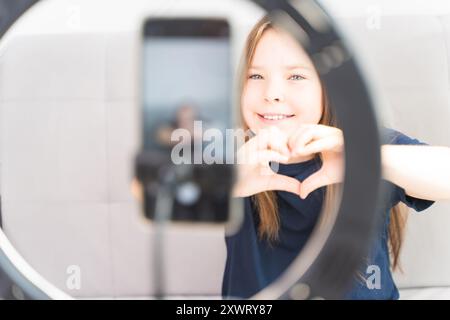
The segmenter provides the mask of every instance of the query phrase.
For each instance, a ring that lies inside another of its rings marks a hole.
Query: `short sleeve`
[[[408,136],[396,130],[389,128],[385,128],[385,126],[382,130],[382,136],[383,142],[384,144],[403,145],[428,145],[427,143],[420,141],[417,139]]]
[[[407,205],[409,207],[413,209],[417,212],[423,211],[424,210],[430,207],[434,202],[434,201],[416,198],[408,195],[406,194],[404,189],[396,185],[395,184],[394,193],[395,191],[394,199],[396,199],[397,203],[400,201]]]
[[[418,212],[422,211],[430,207],[434,202],[434,201],[417,198],[407,195],[402,187],[394,185],[393,192],[394,205],[401,201],[409,207],[413,209]],[[383,137],[385,144],[402,145],[428,145],[428,144],[406,135],[400,132],[393,129],[387,128],[383,128]]]

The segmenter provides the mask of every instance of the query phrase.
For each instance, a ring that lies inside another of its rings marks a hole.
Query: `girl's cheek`
[[[253,113],[251,100],[250,102],[248,96],[246,97],[242,97],[241,102],[241,112],[243,119],[245,123],[248,127],[251,127],[252,123],[250,122],[252,121],[251,117]]]
[[[258,96],[255,91],[246,91],[248,92],[244,95],[242,100],[241,101],[241,105],[243,106],[243,110],[246,111],[250,111],[255,109],[255,108],[258,104]]]
[[[321,113],[321,101],[322,99],[320,91],[314,90],[316,88],[309,88],[312,90],[303,90],[299,91],[294,95],[291,96],[296,98],[293,99],[293,105],[295,105],[297,110],[298,108],[301,113],[308,113],[310,114]]]
[[[244,112],[243,115],[243,119],[246,126],[251,130],[255,132],[256,131],[257,131],[255,120],[255,119],[251,117],[253,117],[253,113],[251,112]]]
[[[254,82],[247,84],[245,92],[246,92],[246,95],[252,99],[256,99],[257,97],[261,97],[262,91],[261,85],[258,84]]]

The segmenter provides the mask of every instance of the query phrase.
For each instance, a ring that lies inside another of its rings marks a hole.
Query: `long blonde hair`
[[[265,238],[271,243],[277,240],[280,226],[276,192],[272,191],[266,191],[254,195],[252,199],[258,212],[259,220],[258,233],[261,239]],[[389,247],[391,258],[391,265],[394,270],[400,267],[399,262],[399,257],[403,241],[407,215],[406,206],[399,204],[391,208],[390,215],[391,217],[389,227]],[[264,16],[252,29],[247,38],[241,62],[239,85],[239,99],[242,95],[243,89],[247,79],[248,68],[254,56],[257,44],[262,37],[264,32],[274,27],[268,16]],[[326,217],[335,213],[340,200],[341,190],[341,184],[326,185],[322,211],[322,223]],[[319,123],[324,125],[338,127],[337,119],[332,109],[329,104],[324,84],[322,82],[322,116]],[[241,109],[241,125],[244,130],[249,130],[243,118]]]

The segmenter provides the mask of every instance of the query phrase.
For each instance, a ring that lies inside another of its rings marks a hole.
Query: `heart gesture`
[[[292,192],[304,199],[313,191],[320,187],[336,183],[342,182],[344,166],[344,141],[342,131],[338,128],[322,125],[302,125],[288,138],[278,127],[270,127],[261,131],[242,146],[237,152],[238,168],[238,178],[233,190],[233,196],[243,197],[252,195],[263,191],[276,190]],[[322,167],[302,182],[294,178],[279,174],[272,170],[269,163],[274,162],[286,164],[300,162],[304,159],[320,152],[322,156]]]

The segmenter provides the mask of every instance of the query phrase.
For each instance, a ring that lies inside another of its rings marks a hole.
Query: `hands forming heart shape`
[[[238,171],[237,180],[233,189],[233,197],[244,197],[271,190],[287,191],[299,195],[303,200],[313,191],[321,187],[343,181],[344,165],[344,142],[342,130],[334,127],[322,125],[301,125],[289,138],[278,127],[271,127],[262,130],[255,136],[246,142],[237,152]],[[299,163],[311,157],[317,153],[322,153],[322,167],[314,173],[301,182],[294,178],[274,172],[270,166],[270,162],[276,162],[284,164]]]

